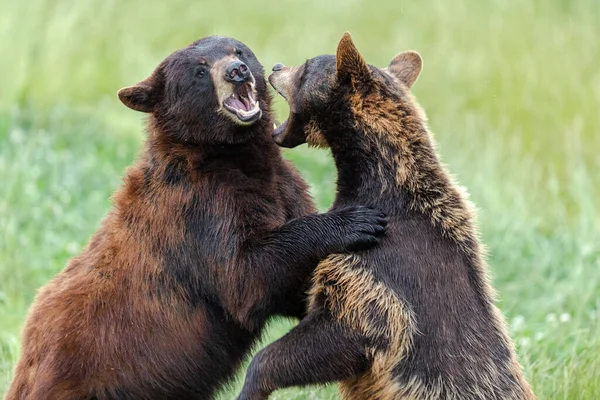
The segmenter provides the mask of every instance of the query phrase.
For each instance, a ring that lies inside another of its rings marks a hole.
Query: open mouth
[[[243,84],[226,99],[223,103],[224,108],[237,117],[242,123],[250,123],[254,122],[260,118],[262,114],[262,112],[259,106],[259,101],[255,100],[256,94],[253,83],[247,82]]]
[[[278,125],[280,126],[276,126],[272,134],[272,136],[276,143],[280,144],[283,140],[285,135],[283,135],[287,127],[288,121],[288,119],[287,119]]]
[[[272,133],[272,138],[277,144],[282,145],[286,135],[284,133],[286,130],[288,124],[289,118],[284,121],[278,125],[274,124],[274,130]],[[275,78],[275,72],[274,74],[269,75],[268,80],[271,85],[276,92],[281,96],[289,103],[289,101],[285,93],[277,87],[277,82]]]

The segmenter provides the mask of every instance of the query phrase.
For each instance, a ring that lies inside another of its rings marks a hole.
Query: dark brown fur
[[[400,53],[384,71],[367,65],[346,33],[339,44],[337,56],[320,56],[309,60],[301,67],[280,68],[269,77],[270,83],[290,102],[290,118],[275,131],[275,139],[283,145],[294,146],[305,141],[313,145],[330,147],[338,169],[338,192],[332,210],[354,204],[369,204],[385,211],[391,218],[381,245],[362,254],[336,254],[321,262],[315,271],[308,316],[287,335],[258,354],[251,364],[240,399],[262,399],[281,387],[340,381],[344,399],[478,399],[535,399],[523,377],[502,316],[494,304],[494,293],[489,283],[486,264],[477,234],[474,211],[463,190],[457,186],[441,164],[426,126],[424,114],[409,92],[421,69],[421,57],[415,52]]]
[[[340,213],[316,215],[305,184],[269,137],[273,126],[263,69],[249,49],[237,40],[209,36],[168,57],[149,78],[119,93],[121,100],[131,108],[149,113],[147,142],[139,160],[126,171],[123,187],[114,195],[114,207],[82,253],[70,261],[67,267],[38,293],[27,319],[23,333],[22,353],[5,399],[107,400],[112,399],[208,399],[232,375],[260,333],[268,317],[275,314],[299,317],[304,314],[303,291],[319,259],[349,246],[367,246],[375,244],[384,224],[378,212],[362,208],[347,209]],[[252,123],[237,123],[233,115],[224,115],[219,99],[238,86],[228,86],[215,64],[224,59],[241,60],[248,64],[262,108],[261,118]]]

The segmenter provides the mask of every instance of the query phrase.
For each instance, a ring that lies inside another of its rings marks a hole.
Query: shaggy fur
[[[386,222],[379,213],[359,206],[316,216],[306,186],[269,136],[273,125],[263,68],[249,49],[237,40],[221,37],[207,37],[167,57],[146,80],[118,92],[120,98],[129,108],[149,113],[146,144],[138,161],[126,171],[122,188],[114,194],[114,206],[82,253],[39,292],[29,313],[23,332],[22,352],[5,399],[95,400],[124,399],[208,399],[232,376],[258,337],[268,317],[275,314],[300,317],[305,313],[304,292],[317,262],[332,252],[374,245]],[[252,90],[262,109],[249,122],[224,109],[222,101],[243,87]],[[248,69],[243,82],[224,79],[228,67],[242,61]]]
[[[252,361],[240,399],[265,399],[274,390],[285,387],[341,381],[341,391],[345,399],[383,400],[402,399],[474,399],[480,400],[535,399],[522,375],[504,320],[496,306],[475,224],[475,213],[464,192],[447,173],[436,154],[432,137],[426,127],[424,114],[409,91],[421,71],[421,57],[415,52],[400,53],[385,70],[367,65],[347,33],[339,43],[336,56],[319,56],[298,67],[281,67],[269,77],[270,84],[290,102],[290,118],[274,131],[275,141],[287,147],[305,142],[330,148],[338,169],[337,195],[332,210],[355,204],[368,204],[384,211],[391,218],[381,245],[362,254],[336,254],[321,262],[315,271],[308,315],[292,332],[259,353]]]

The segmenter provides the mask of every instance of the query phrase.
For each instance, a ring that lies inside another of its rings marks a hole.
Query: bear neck
[[[206,141],[202,142],[192,141],[183,141],[164,132],[154,124],[150,123],[148,129],[148,136],[142,159],[153,166],[174,172],[183,177],[217,171],[223,172],[228,170],[241,172],[250,177],[256,176],[268,179],[274,172],[282,161],[281,153],[278,147],[270,137],[269,126],[263,123],[257,123],[251,127],[253,132],[250,139],[236,142]]]
[[[473,208],[462,190],[453,180],[443,167],[435,151],[433,139],[421,118],[410,114],[405,114],[400,124],[383,124],[376,129],[347,119],[351,123],[330,125],[326,130],[327,140],[332,152],[338,172],[338,181],[336,205],[358,203],[373,206],[391,215],[397,215],[414,210],[424,216],[443,231],[444,235],[454,239],[462,248],[470,253],[478,252],[477,238]],[[389,127],[389,131],[381,131],[381,126]]]

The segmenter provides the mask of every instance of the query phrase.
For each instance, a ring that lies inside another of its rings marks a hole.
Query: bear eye
[[[242,51],[239,49],[235,49],[235,53],[238,57],[242,55]]]
[[[199,79],[204,77],[205,73],[205,70],[204,69],[200,69],[195,73],[195,77]]]

